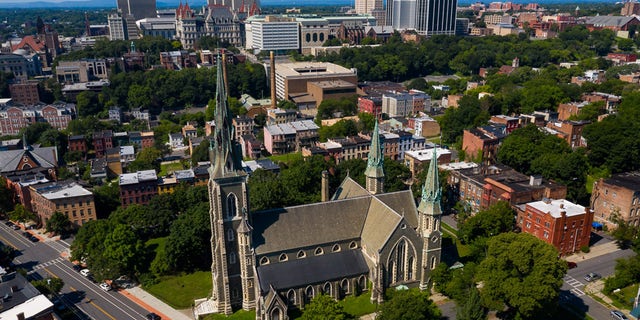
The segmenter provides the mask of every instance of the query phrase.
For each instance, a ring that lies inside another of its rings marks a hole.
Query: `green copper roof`
[[[216,98],[215,99],[216,103],[215,114],[215,129],[213,137],[213,141],[210,141],[210,152],[212,156],[212,166],[210,169],[210,174],[212,178],[217,178],[244,173],[241,163],[241,155],[239,145],[234,139],[235,135],[227,104],[227,94],[225,90],[224,79],[221,63],[222,58],[218,55],[217,64]]]
[[[426,179],[422,191],[421,202],[440,202],[441,198],[441,191],[439,183],[438,171],[437,160],[437,148],[434,147],[432,160],[430,162],[428,171]]]
[[[380,143],[378,123],[376,119],[374,129],[372,135],[371,144],[367,163],[367,167],[365,171],[365,176],[370,177],[384,177],[383,167],[384,153],[382,144]]]

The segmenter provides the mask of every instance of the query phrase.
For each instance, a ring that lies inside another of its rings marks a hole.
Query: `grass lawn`
[[[443,233],[443,237],[447,237],[452,239],[451,240],[456,246],[457,251],[458,253],[458,257],[461,258],[468,256],[471,252],[471,249],[466,245],[462,244],[458,238],[457,239],[456,231],[450,226],[445,223],[441,223],[442,231],[444,231]]]
[[[288,163],[294,160],[302,159],[302,155],[300,151],[295,153],[291,153],[280,155],[276,155],[268,157],[270,159],[275,163],[281,162]]]
[[[621,289],[618,293],[612,293],[608,295],[613,301],[613,304],[617,307],[621,309],[626,309],[631,310],[633,307],[633,302],[636,295],[638,291],[639,284],[634,284]]]
[[[182,163],[178,162],[173,162],[169,163],[162,163],[160,172],[158,174],[159,177],[163,177],[172,172],[173,172],[177,170],[184,170]]]
[[[225,319],[246,320],[253,320],[257,317],[255,311],[251,311],[239,310],[235,312],[232,315],[228,316],[217,314],[213,314],[205,316],[207,317],[202,318],[202,320],[212,320]]]
[[[358,296],[349,296],[338,302],[344,309],[344,311],[348,313],[357,317],[375,312],[377,309],[377,305],[370,303],[371,293],[372,292],[368,291]]]
[[[203,298],[208,296],[212,288],[212,279],[210,271],[201,271],[181,276],[170,276],[162,278],[160,282],[151,286],[143,287],[147,291],[171,306],[177,309],[186,309],[192,306],[195,299]]]

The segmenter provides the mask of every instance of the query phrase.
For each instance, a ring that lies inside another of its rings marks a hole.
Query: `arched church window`
[[[350,293],[349,292],[349,281],[347,279],[343,279],[340,284],[340,288],[344,294]]]
[[[235,237],[234,235],[234,231],[231,229],[227,229],[227,240],[229,241],[233,241]]]
[[[231,219],[232,218],[237,215],[237,197],[232,193],[228,195],[227,200],[227,218]]]
[[[287,292],[287,298],[290,305],[296,305],[296,295],[295,290],[291,289]]]
[[[437,258],[436,257],[432,257],[431,262],[431,269],[435,269],[437,261]]]
[[[283,253],[282,253],[279,258],[279,261],[287,261],[288,259],[287,255]]]
[[[336,244],[332,247],[332,251],[335,252],[341,251],[339,250],[341,249],[340,246],[338,244]]]
[[[353,241],[349,244],[349,248],[352,249],[356,249],[357,247],[357,243],[354,241]]]
[[[302,258],[306,257],[306,255],[304,251],[302,250],[300,250],[297,254],[297,258]]]
[[[407,273],[407,280],[413,280],[414,261],[414,257],[412,256],[408,258]]]
[[[260,265],[264,265],[269,264],[269,260],[268,257],[262,257],[260,260]]]
[[[315,255],[322,255],[323,253],[323,249],[320,247],[318,247],[315,251]]]
[[[331,295],[332,294],[331,292],[331,288],[332,290],[331,284],[330,282],[326,282],[323,287],[323,293],[327,295]]]
[[[237,260],[235,252],[230,252],[228,256],[229,260],[229,264],[235,264]]]
[[[311,301],[313,299],[314,295],[314,290],[312,286],[308,286],[305,290],[305,294],[307,301]]]
[[[274,308],[271,313],[271,319],[274,320],[281,320],[281,312],[279,308]]]

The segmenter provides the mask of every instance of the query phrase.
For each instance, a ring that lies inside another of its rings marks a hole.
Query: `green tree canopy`
[[[501,201],[480,212],[475,215],[462,222],[459,226],[458,233],[458,238],[465,243],[470,243],[481,237],[487,238],[502,233],[512,231],[515,224],[515,212],[510,206],[508,202]]]
[[[9,218],[14,221],[16,221],[23,224],[31,220],[36,220],[37,216],[21,204],[17,204],[12,212],[9,213]]]
[[[305,306],[304,310],[300,319],[305,320],[340,320],[353,319],[353,317],[346,313],[340,304],[331,297],[325,294],[321,294],[313,298],[309,304]]]
[[[407,290],[393,291],[392,290],[390,299],[384,302],[376,319],[381,320],[433,320],[440,319],[441,314],[440,311],[430,298],[428,292],[421,291],[416,289],[411,289]]]
[[[542,241],[531,235],[524,233],[503,233],[488,240],[488,255],[480,264],[476,279],[482,282],[481,296],[484,304],[492,309],[502,310],[505,306],[516,313],[519,318],[530,318],[553,312],[557,306],[559,294],[567,268],[565,261],[558,259],[558,252],[553,246]]]
[[[130,172],[134,172],[142,170],[156,170],[156,172],[160,172],[160,160],[162,156],[162,152],[154,147],[148,147],[141,150],[137,155],[135,160],[128,165],[128,169]]]
[[[29,282],[41,293],[50,297],[59,293],[62,289],[64,285],[64,281],[62,279],[55,277],[51,278],[48,278]]]
[[[70,231],[71,223],[68,217],[60,212],[56,211],[46,222],[46,232],[52,232],[55,234],[62,235]]]

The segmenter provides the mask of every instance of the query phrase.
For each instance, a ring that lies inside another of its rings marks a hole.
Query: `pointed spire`
[[[26,133],[23,133],[23,148],[24,150],[28,150],[29,148],[28,144],[27,143],[26,137]]]
[[[216,103],[215,112],[215,129],[213,139],[210,143],[210,150],[212,166],[210,169],[210,176],[213,178],[219,178],[231,175],[237,175],[245,173],[242,168],[240,150],[238,145],[234,138],[235,134],[227,104],[227,95],[226,93],[220,55],[218,53],[217,62],[216,96],[215,99]]]
[[[241,233],[245,234],[250,232],[252,231],[252,227],[249,224],[249,223],[245,217],[246,215],[246,208],[244,208],[242,209],[243,213],[240,223],[237,229],[238,232]]]
[[[375,178],[384,176],[383,167],[384,155],[382,145],[380,142],[379,133],[378,122],[376,118],[374,129],[372,135],[371,144],[367,162],[367,167],[365,171],[365,176]]]
[[[424,202],[440,202],[441,196],[441,191],[439,183],[439,179],[437,159],[437,148],[434,147],[433,151],[433,155],[429,165],[427,176],[422,191],[421,203]]]

